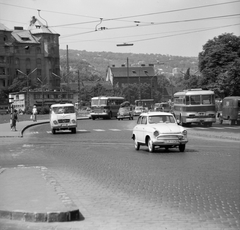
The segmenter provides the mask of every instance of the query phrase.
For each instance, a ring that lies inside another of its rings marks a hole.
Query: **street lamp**
[[[68,86],[67,93],[67,101],[69,98],[68,99],[69,96],[69,89],[68,78],[67,80],[67,88]],[[53,75],[56,77],[60,78],[61,80],[64,78],[52,72],[52,76]],[[63,77],[66,77],[72,72],[70,72]],[[62,101],[62,95],[61,97],[61,103]]]
[[[152,76],[150,80],[151,82],[151,98],[154,99],[153,96],[154,98],[153,89],[153,80],[155,76],[156,75]],[[150,76],[148,75],[148,71],[146,70],[144,70],[144,72],[149,78]]]
[[[42,95],[42,107],[43,109],[44,100],[43,87],[43,81],[39,78],[36,79],[41,83]],[[44,81],[46,79],[45,77]]]
[[[138,85],[139,83],[138,91],[139,95],[138,96],[140,101],[141,99],[141,88],[140,75],[140,71],[139,69],[138,80]],[[132,73],[136,74],[138,73],[134,70],[132,70]]]
[[[17,70],[18,72],[27,77],[27,109],[29,106],[29,76],[38,69],[36,68],[28,74],[26,74],[20,70],[18,68]]]
[[[130,99],[129,86],[129,60],[127,57],[127,94],[128,100],[130,103]],[[125,43],[121,44],[117,44],[117,46],[132,46],[135,44],[131,43]]]

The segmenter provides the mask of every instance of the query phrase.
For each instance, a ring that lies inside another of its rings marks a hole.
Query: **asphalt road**
[[[218,133],[220,129],[196,127],[189,128],[189,142],[184,153],[180,153],[177,149],[166,151],[162,149],[150,154],[145,147],[141,147],[139,151],[135,151],[131,136],[131,131],[136,121],[125,120],[121,121],[113,120],[78,121],[77,135],[65,132],[54,135],[51,134],[49,125],[36,126],[25,131],[23,139],[19,142],[11,145],[6,144],[1,146],[1,164],[5,167],[22,164],[28,166],[46,166],[65,189],[85,217],[85,221],[79,222],[47,224],[16,223],[12,229],[23,229],[27,226],[32,229],[144,229],[240,229],[240,146],[239,141],[232,139],[218,138],[213,134]],[[239,128],[229,129],[228,125],[222,132],[227,136],[239,135]]]

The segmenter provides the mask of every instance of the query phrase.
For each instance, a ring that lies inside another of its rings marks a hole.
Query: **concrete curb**
[[[50,123],[50,121],[42,121],[44,122],[39,122],[30,124],[24,127],[21,131],[21,136],[19,137],[23,137],[23,135],[24,131],[30,127],[38,125]],[[90,118],[87,117],[80,117],[82,118],[77,118],[77,120],[85,120]]]
[[[42,178],[46,183],[46,184],[54,194],[58,197],[59,201],[64,207],[58,209],[62,211],[48,211],[44,212],[24,210],[11,210],[0,210],[0,219],[4,219],[21,221],[28,222],[60,222],[77,221],[81,221],[85,219],[77,207],[64,190],[55,178],[51,174],[46,167],[38,166],[28,167],[22,166],[14,168],[20,170],[24,169],[31,170],[39,170],[43,178]],[[4,175],[4,171],[8,170],[8,168],[0,168],[0,174]],[[26,189],[32,189],[29,187]]]

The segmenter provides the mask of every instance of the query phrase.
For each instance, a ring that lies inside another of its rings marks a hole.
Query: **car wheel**
[[[185,150],[185,144],[181,144],[180,146],[179,144],[179,150],[180,152],[184,152]]]
[[[54,129],[52,129],[52,134],[55,134],[56,132],[56,130]]]
[[[150,137],[148,140],[148,148],[149,152],[154,152],[155,147],[154,146],[152,141]]]
[[[140,148],[140,146],[139,141],[138,143],[135,137],[134,142],[135,150],[139,150]]]
[[[73,134],[76,134],[76,128],[72,128],[72,130],[71,130]]]

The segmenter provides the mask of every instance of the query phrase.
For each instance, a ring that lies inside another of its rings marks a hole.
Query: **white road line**
[[[115,131],[122,131],[119,129],[110,129],[108,130]]]
[[[100,129],[92,129],[95,131],[101,132],[106,130]]]
[[[240,127],[226,127],[224,128],[231,129],[240,129]]]
[[[78,130],[76,131],[83,132],[87,132],[89,130],[83,129],[82,130]]]
[[[225,128],[223,127],[210,127],[213,129],[221,129],[221,130]]]

